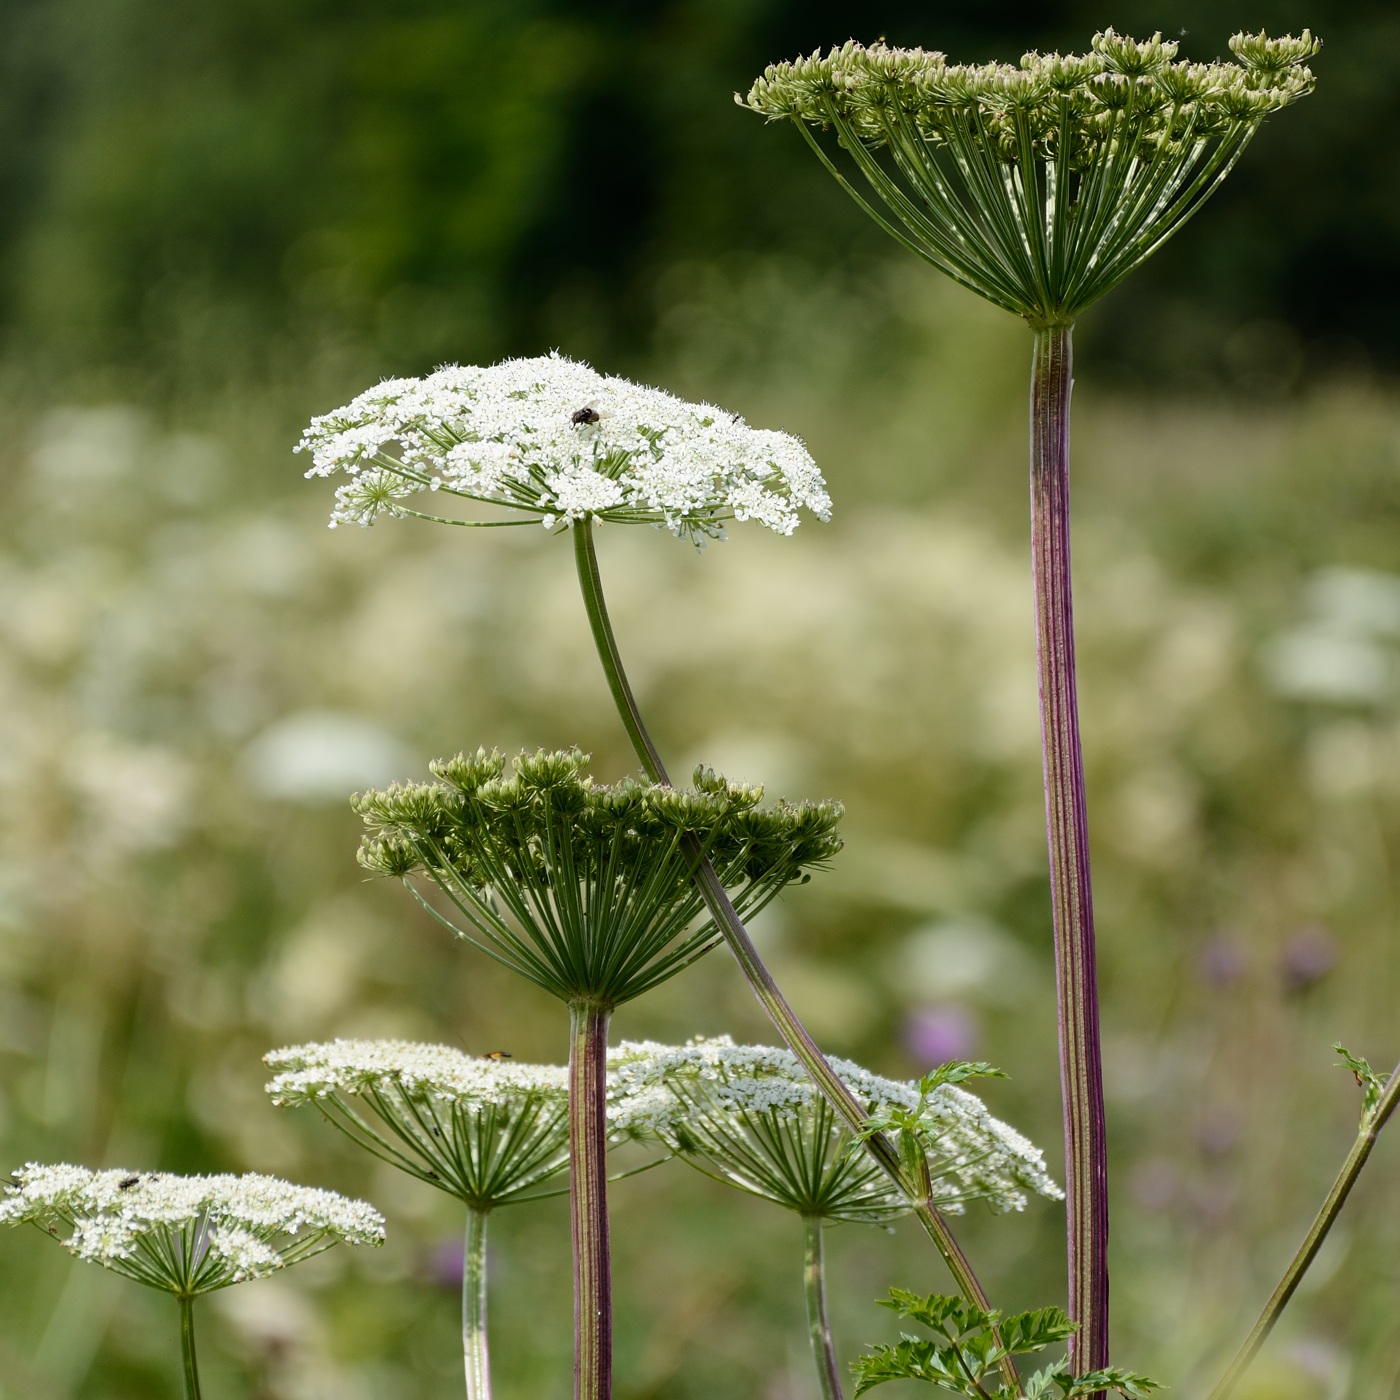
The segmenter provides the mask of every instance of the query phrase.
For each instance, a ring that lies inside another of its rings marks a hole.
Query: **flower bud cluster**
[[[705,908],[693,876],[702,859],[708,859],[740,912],[753,912],[840,850],[838,802],[779,803],[761,807],[762,788],[728,783],[702,768],[691,792],[629,778],[615,785],[596,784],[584,771],[588,757],[576,750],[519,755],[508,776],[502,755],[482,750],[430,765],[435,782],[398,785],[356,796],[353,803],[371,829],[358,854],[363,867],[403,879],[421,872],[436,884],[471,927],[446,919],[456,931],[564,1000],[584,997],[616,1005],[647,990],[712,947],[719,936],[711,922],[693,923]]]
[[[955,65],[940,52],[848,44],[768,68],[739,103],[771,119],[793,119],[828,168],[873,217],[903,244],[973,291],[1038,325],[1066,324],[1149,256],[1217,189],[1264,117],[1312,91],[1315,79],[1305,63],[1320,46],[1307,30],[1298,39],[1236,34],[1230,45],[1239,62],[1193,63],[1176,59],[1177,46],[1158,35],[1141,42],[1106,29],[1083,55],[1025,53],[1018,64]],[[831,130],[888,214],[856,192],[812,129]]]
[[[441,492],[517,512],[550,528],[586,520],[654,524],[695,542],[721,537],[726,521],[755,520],[784,535],[793,533],[802,507],[827,520],[832,506],[820,472],[801,441],[786,433],[751,428],[735,415],[596,371],[556,353],[483,367],[446,366],[425,378],[388,380],[363,393],[347,406],[313,420],[296,450],[311,453],[310,477],[343,473],[351,479],[338,488],[331,522],[370,525],[381,515],[423,514],[404,503],[424,492]]]
[[[823,128],[842,118],[867,145],[897,145],[896,118],[901,116],[926,140],[943,145],[958,131],[979,127],[990,149],[1004,162],[1063,159],[1080,170],[1111,151],[1178,145],[1218,135],[1237,123],[1254,123],[1311,91],[1315,79],[1304,63],[1321,47],[1307,30],[1299,38],[1235,35],[1230,44],[1240,63],[1193,63],[1176,60],[1177,45],[1157,35],[1139,42],[1109,29],[1094,36],[1088,55],[1026,53],[1018,64],[953,65],[939,52],[849,42],[826,53],[768,66],[740,104],[772,119],[787,117]]]
[[[720,1167],[736,1184],[801,1211],[813,1171],[799,1171],[791,1181],[783,1160],[817,1151],[823,1161],[833,1160],[821,1137],[841,1143],[837,1155],[857,1176],[843,1184],[842,1205],[829,1218],[870,1218],[891,1213],[890,1184],[840,1120],[836,1118],[794,1055],[784,1048],[736,1045],[726,1036],[674,1046],[624,1042],[611,1055],[616,1087],[613,1120],[620,1129],[659,1137],[681,1156],[701,1157]],[[880,1076],[844,1059],[832,1058],[831,1065],[873,1119],[896,1110],[923,1112],[919,1133],[927,1151],[935,1200],[942,1209],[958,1213],[971,1200],[985,1200],[996,1210],[1023,1210],[1029,1191],[1058,1200],[1063,1194],[1046,1173],[1043,1154],[1010,1126],[992,1116],[976,1096],[946,1083],[922,1099],[917,1085]],[[909,1207],[901,1197],[893,1214]]]
[[[71,1253],[149,1285],[188,1297],[275,1272],[336,1244],[377,1245],[384,1241],[384,1219],[372,1206],[323,1189],[307,1188],[262,1175],[179,1176],[112,1169],[96,1172],[80,1166],[27,1164],[0,1198],[0,1224],[32,1223],[63,1239]]]
[[[571,847],[584,870],[589,860],[627,859],[651,848],[668,851],[683,832],[701,839],[713,864],[737,879],[790,881],[834,856],[842,846],[835,829],[844,809],[836,801],[779,803],[761,808],[763,788],[727,782],[700,769],[692,792],[630,778],[613,785],[598,784],[583,771],[589,759],[577,750],[519,755],[507,777],[502,754],[480,750],[429,765],[436,782],[396,785],[356,796],[354,806],[374,832],[361,846],[360,863],[377,873],[401,875],[449,861],[459,876],[483,889],[493,881],[498,855],[510,869],[547,874],[558,851]],[[680,874],[681,887],[689,888],[689,875]]]

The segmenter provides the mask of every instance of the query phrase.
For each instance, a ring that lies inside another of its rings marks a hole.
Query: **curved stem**
[[[669,786],[670,782],[662,759],[645,725],[625,671],[606,607],[593,537],[592,520],[582,520],[572,527],[576,565],[585,606],[599,656],[620,717],[644,770],[651,781]]]
[[[1364,1117],[1359,1134],[1312,1225],[1248,1336],[1220,1381],[1210,1393],[1209,1400],[1224,1400],[1233,1390],[1265,1342],[1316,1256],[1362,1171],[1378,1136],[1400,1102],[1400,1064],[1389,1077],[1384,1093],[1370,1113]]]
[[[818,1216],[808,1215],[803,1217],[806,1236],[804,1281],[812,1356],[817,1372],[822,1400],[843,1400],[838,1367],[832,1340],[827,1310],[822,1220]]]
[[[612,1400],[612,1311],[607,1198],[606,1051],[611,1008],[587,1001],[571,1003],[571,1040],[569,1076],[571,1218],[574,1262],[575,1326],[575,1400]]]
[[[462,1326],[466,1400],[490,1400],[491,1390],[487,1320],[487,1276],[486,1263],[488,1211],[468,1206],[465,1229],[462,1310]]]
[[[1069,1315],[1080,1327],[1070,1344],[1071,1371],[1076,1374],[1106,1368],[1109,1359],[1108,1214],[1105,1130],[1099,1036],[1094,934],[1083,764],[1078,722],[1070,554],[1069,432],[1072,373],[1071,326],[1036,327],[1030,404],[1032,549],[1044,778],[1056,968],[1060,1061],[1065,1127],[1069,1293]]]
[[[193,1297],[179,1296],[183,1376],[185,1400],[202,1400],[198,1374],[193,1315]]]
[[[770,1021],[839,1116],[857,1134],[863,1133],[869,1116],[831,1066],[777,986],[709,860],[700,859],[697,865],[696,881],[705,903]],[[598,567],[591,520],[572,526],[578,575],[597,650],[620,716],[645,772],[653,782],[670,785],[666,768],[644,722],[625,671],[609,619]],[[905,1179],[897,1150],[886,1135],[877,1133],[864,1138],[865,1145],[877,1162],[913,1201],[916,1216],[937,1247],[964,1297],[985,1309],[991,1308],[986,1294],[940,1211]],[[1014,1365],[1008,1357],[1001,1367],[1009,1385],[1017,1382]],[[692,836],[687,840],[693,858],[702,855]]]

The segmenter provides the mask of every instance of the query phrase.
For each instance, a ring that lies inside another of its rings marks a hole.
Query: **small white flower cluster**
[[[332,523],[372,524],[381,514],[420,514],[402,503],[423,490],[443,492],[525,513],[549,528],[587,519],[660,525],[694,542],[721,537],[726,520],[755,520],[784,535],[793,533],[804,506],[825,521],[832,507],[820,472],[802,442],[786,433],[751,428],[735,415],[608,375],[556,353],[483,367],[447,366],[422,379],[391,379],[361,394],[348,406],[312,420],[296,450],[311,453],[309,476],[349,475],[337,491]]]
[[[763,1046],[738,1046],[725,1036],[674,1046],[625,1041],[609,1054],[616,1085],[616,1100],[610,1112],[618,1130],[669,1138],[695,1109],[690,1095],[672,1088],[699,1081],[719,1111],[737,1116],[793,1119],[816,1102],[819,1092],[790,1050]],[[976,1096],[953,1085],[940,1085],[927,1100],[922,1120],[927,1140],[934,1145],[929,1159],[937,1193],[953,1203],[982,1198],[998,1210],[1023,1210],[1028,1191],[1059,1200],[1064,1194],[1046,1173],[1043,1153],[1006,1123],[992,1116]],[[872,1117],[897,1109],[914,1112],[921,1102],[918,1085],[879,1076],[847,1060],[832,1058],[831,1065]]]
[[[304,1187],[262,1175],[181,1176],[111,1169],[96,1172],[80,1166],[29,1163],[0,1197],[0,1225],[32,1223],[57,1236],[62,1225],[71,1231],[63,1243],[75,1255],[151,1285],[186,1294],[206,1292],[276,1271],[335,1244],[380,1245],[384,1238],[384,1219],[372,1206],[327,1190]]]
[[[515,1063],[499,1056],[474,1057],[450,1046],[401,1041],[344,1039],[271,1051],[263,1058],[277,1072],[265,1088],[278,1107],[315,1106],[330,1124],[378,1157],[480,1211],[536,1197],[537,1189],[568,1168],[568,1067]]]
[[[568,1072],[565,1066],[517,1064],[509,1060],[474,1057],[454,1047],[395,1040],[339,1040],[272,1050],[263,1059],[277,1073],[265,1088],[277,1106],[298,1106],[340,1093],[359,1095],[375,1089],[390,1089],[409,1098],[430,1099],[447,1104],[506,1105],[528,1096],[565,1102],[568,1094]]]

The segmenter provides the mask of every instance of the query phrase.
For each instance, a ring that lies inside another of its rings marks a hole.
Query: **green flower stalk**
[[[265,1175],[178,1176],[113,1169],[97,1172],[78,1166],[27,1164],[0,1198],[0,1224],[30,1223],[59,1239],[72,1254],[176,1297],[180,1313],[182,1370],[186,1400],[200,1400],[193,1312],[194,1299],[246,1280],[263,1277],[325,1251],[336,1244],[380,1245],[384,1237],[384,1219],[369,1205],[328,1191],[297,1186]]]
[[[1032,553],[1066,1140],[1070,1317],[1080,1326],[1071,1343],[1075,1372],[1098,1371],[1108,1361],[1108,1198],[1088,837],[1077,707],[1070,561],[1069,434],[1073,325],[1077,316],[1159,248],[1219,187],[1265,118],[1311,91],[1314,79],[1304,64],[1320,47],[1307,30],[1299,38],[1236,35],[1230,42],[1238,63],[1187,64],[1159,34],[1142,43],[1106,30],[1083,56],[1027,53],[1019,64],[953,65],[941,53],[856,44],[769,67],[740,103],[771,120],[792,120],[828,171],[895,240],[974,292],[1025,319],[1035,336],[1030,400]],[[869,197],[847,177],[847,161],[864,181]],[[829,131],[845,162],[822,142]]]
[[[575,1395],[600,1400],[611,1396],[611,1299],[607,1196],[607,1030],[613,1009],[657,986],[708,952],[720,940],[694,878],[705,861],[739,909],[754,913],[840,850],[835,828],[842,811],[837,803],[759,805],[762,790],[732,785],[701,769],[693,792],[632,780],[609,786],[596,784],[583,772],[587,759],[577,751],[519,756],[508,778],[501,755],[480,752],[431,765],[436,782],[372,791],[354,800],[371,831],[359,852],[366,869],[403,879],[423,907],[468,942],[565,1002],[570,1010],[569,1118],[576,1322]],[[429,882],[451,911],[443,912],[416,887],[415,880]]]
[[[339,1040],[270,1051],[263,1059],[275,1073],[265,1090],[279,1107],[311,1106],[353,1141],[383,1161],[457,1198],[466,1208],[462,1304],[465,1392],[468,1400],[490,1400],[491,1388],[487,1320],[487,1240],[489,1215],[499,1208],[558,1193],[544,1188],[561,1177],[569,1166],[568,1070],[561,1066],[521,1064],[473,1057],[453,1047],[388,1040]]]
[[[450,367],[422,380],[390,380],[308,426],[299,447],[313,457],[308,476],[344,475],[330,523],[372,524],[382,515],[414,517],[469,527],[534,523],[572,533],[579,581],[598,653],[624,725],[646,775],[654,784],[670,786],[670,778],[633,697],[607,614],[593,538],[595,523],[649,523],[697,544],[722,536],[728,521],[756,520],[783,535],[797,528],[802,508],[825,520],[831,507],[820,473],[802,443],[789,435],[750,428],[734,415],[600,374],[572,360],[550,356],[502,363],[487,369]],[[863,1131],[865,1116],[787,1002],[761,958],[718,872],[692,833],[682,838],[706,907],[772,1023],[853,1133]],[[904,1177],[898,1154],[884,1133],[864,1139],[889,1176],[915,1194],[917,1214],[969,1300],[988,1306],[985,1294],[943,1217]],[[431,492],[488,509],[487,517],[438,515],[407,504]]]
[[[1219,1383],[1212,1390],[1207,1400],[1227,1400],[1268,1338],[1325,1241],[1368,1160],[1379,1135],[1400,1105],[1400,1063],[1388,1074],[1377,1074],[1366,1059],[1353,1056],[1340,1043],[1333,1047],[1342,1056],[1343,1064],[1352,1071],[1364,1093],[1358,1134],[1317,1215],[1256,1322]]]
[[[912,1210],[912,1204],[839,1117],[790,1050],[759,1046],[736,1046],[727,1036],[676,1046],[624,1042],[612,1056],[617,1084],[613,1121],[621,1130],[660,1138],[671,1151],[708,1176],[790,1210],[804,1221],[804,1286],[813,1359],[823,1400],[842,1400],[840,1373],[829,1326],[824,1258],[824,1227],[837,1223],[887,1224]],[[872,1119],[918,1118],[912,1134],[929,1195],[947,1212],[960,1213],[968,1201],[982,1198],[1001,1210],[1022,1210],[1028,1190],[1059,1199],[1063,1195],[1045,1173],[1042,1155],[1020,1135],[991,1116],[973,1095],[945,1083],[927,1094],[914,1085],[877,1076],[855,1064],[837,1059],[832,1066]]]

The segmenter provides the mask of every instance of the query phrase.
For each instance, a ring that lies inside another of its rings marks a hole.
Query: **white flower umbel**
[[[380,1245],[384,1238],[384,1219],[371,1205],[326,1190],[303,1187],[262,1175],[179,1176],[112,1169],[96,1172],[80,1166],[29,1163],[0,1196],[0,1225],[31,1223],[63,1242],[72,1254],[178,1298],[185,1400],[200,1400],[192,1305],[197,1297],[249,1279],[263,1277],[322,1252],[336,1244]]]
[[[338,1244],[379,1245],[384,1239],[384,1219],[373,1207],[330,1191],[300,1186],[262,1175],[181,1176],[112,1169],[96,1172],[79,1166],[27,1164],[0,1198],[0,1224],[32,1223],[61,1239],[71,1253],[152,1287],[189,1298],[272,1273]]]
[[[612,1115],[617,1129],[658,1136],[682,1156],[709,1166],[732,1184],[801,1213],[815,1213],[831,1220],[879,1220],[908,1211],[910,1203],[892,1194],[888,1179],[867,1155],[854,1150],[854,1140],[790,1051],[773,1047],[736,1045],[726,1036],[676,1046],[623,1042],[610,1055],[617,1093]],[[937,1206],[950,1213],[961,1212],[969,1201],[982,1200],[998,1211],[1024,1209],[1029,1192],[1060,1200],[1063,1194],[1045,1171],[1043,1154],[1013,1128],[992,1116],[975,1095],[946,1083],[925,1098],[920,1126]],[[830,1062],[872,1118],[920,1108],[919,1086],[877,1075],[847,1060]]]
[[[755,520],[784,535],[793,533],[802,507],[826,520],[831,504],[820,472],[801,441],[786,433],[752,428],[732,413],[594,371],[589,365],[555,354],[481,367],[447,366],[424,378],[387,380],[333,413],[314,418],[297,449],[312,454],[308,476],[346,475],[351,479],[338,488],[331,522],[369,525],[386,512],[461,524],[522,523],[518,520],[472,521],[446,519],[406,504],[423,492],[437,492],[516,512],[549,528],[589,520],[658,525],[694,542],[720,537],[727,521]]]
[[[277,1106],[311,1105],[360,1145],[382,1159],[483,1211],[526,1197],[568,1167],[568,1068],[475,1057],[453,1047],[393,1040],[338,1040],[270,1051],[263,1059],[276,1073],[265,1089]]]
[[[612,1116],[617,1129],[660,1138],[676,1154],[707,1175],[800,1214],[805,1232],[804,1280],[812,1353],[823,1400],[841,1400],[840,1366],[832,1343],[826,1303],[823,1226],[835,1222],[887,1223],[915,1206],[895,1185],[818,1090],[792,1051],[763,1046],[736,1046],[727,1036],[675,1046],[623,1042],[611,1056],[616,1091]],[[1046,1175],[1041,1154],[1019,1134],[991,1116],[976,1097],[946,1083],[930,1089],[876,1075],[837,1058],[830,1063],[871,1118],[917,1123],[918,1148],[927,1160],[930,1197],[942,1211],[961,1212],[970,1199],[984,1199],[999,1209],[1022,1209],[1028,1190],[1055,1197],[1061,1194]]]
[[[311,1105],[352,1140],[382,1160],[460,1199],[466,1206],[463,1283],[463,1352],[467,1400],[489,1400],[491,1389],[487,1323],[487,1233],[489,1213],[495,1208],[557,1193],[539,1189],[568,1170],[569,1158],[568,1067],[514,1063],[505,1059],[473,1057],[454,1047],[393,1040],[341,1040],[271,1051],[263,1058],[276,1073],[266,1088],[276,1106]]]

